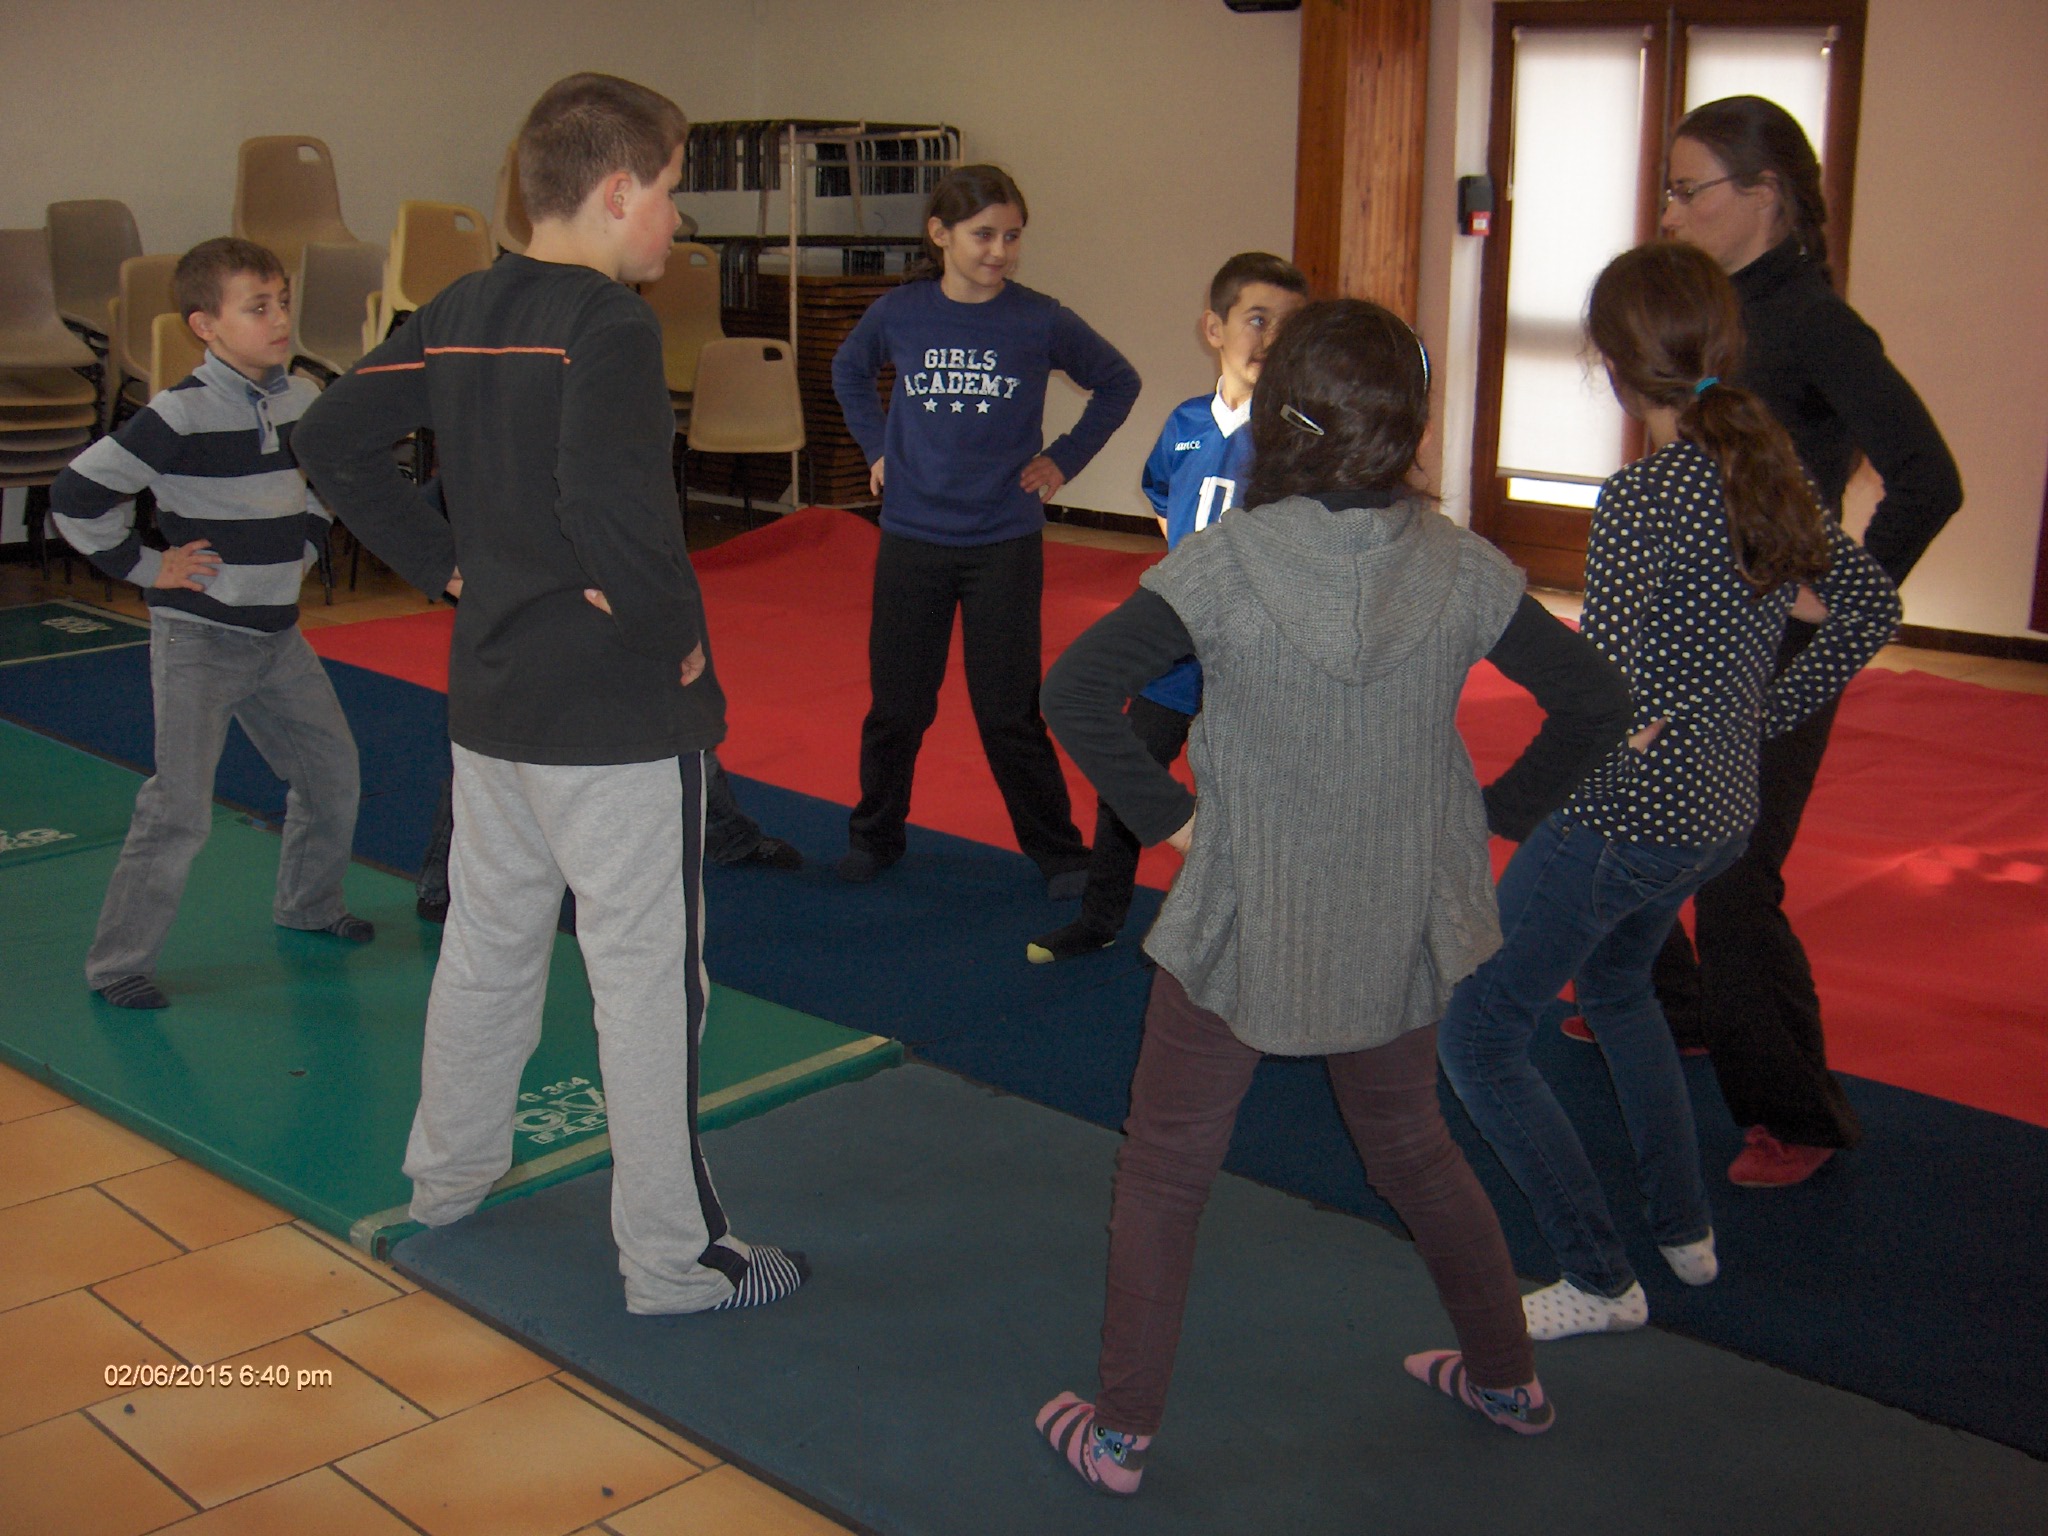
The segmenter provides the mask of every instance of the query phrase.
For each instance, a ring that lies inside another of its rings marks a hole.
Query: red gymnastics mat
[[[1848,1072],[2048,1126],[2048,776],[2048,697],[2006,693],[1923,674],[1868,671],[1850,687],[1788,871],[1788,909],[1808,945],[1827,1014],[1831,1063]],[[731,771],[848,806],[857,796],[858,733],[868,703],[866,645],[876,530],[852,514],[811,508],[694,557],[709,605],[717,666],[728,696],[730,733],[720,758]],[[921,754],[912,816],[920,825],[1005,847],[1016,847],[973,727],[956,643],[939,713]],[[1045,663],[1130,592],[1152,558],[1051,541],[1046,544]],[[308,631],[320,654],[444,690],[450,612],[440,611]],[[1467,686],[1459,721],[1482,779],[1499,772],[1534,731],[1538,714],[1530,698],[1483,665]],[[1094,793],[1068,764],[1078,825],[1092,834]],[[1140,878],[1163,887],[1178,863],[1173,854],[1148,851]]]

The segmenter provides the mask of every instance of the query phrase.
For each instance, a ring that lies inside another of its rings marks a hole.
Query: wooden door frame
[[[1371,299],[1415,323],[1419,296],[1429,56],[1430,0],[1303,0],[1293,259],[1318,294]]]

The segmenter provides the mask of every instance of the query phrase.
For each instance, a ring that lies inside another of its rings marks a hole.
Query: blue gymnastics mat
[[[816,1274],[796,1296],[755,1311],[652,1321],[624,1312],[608,1227],[608,1176],[594,1174],[396,1245],[392,1258],[404,1271],[729,1458],[843,1519],[892,1536],[1400,1531],[1405,1536],[1497,1530],[1572,1536],[1603,1529],[1722,1536],[1729,1532],[2036,1533],[2048,1501],[2048,1467],[2020,1453],[1658,1330],[1539,1346],[1539,1368],[1560,1416],[1546,1437],[1512,1437],[1403,1374],[1402,1355],[1452,1340],[1411,1246],[1370,1225],[1226,1174],[1207,1210],[1174,1392],[1138,1498],[1115,1501],[1083,1487],[1033,1435],[1033,1411],[1062,1388],[1092,1394],[1114,1136],[1105,1130],[916,1064],[812,1096],[706,1138],[706,1150],[737,1232],[807,1249]]]

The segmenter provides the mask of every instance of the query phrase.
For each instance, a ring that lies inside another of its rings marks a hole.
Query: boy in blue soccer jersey
[[[181,257],[173,276],[174,299],[208,354],[191,376],[156,396],[119,431],[82,452],[51,487],[52,522],[103,574],[142,586],[150,609],[155,771],[142,787],[85,966],[88,986],[116,1007],[150,1009],[167,1006],[153,976],[192,865],[211,828],[213,780],[231,719],[236,720],[289,789],[274,910],[276,923],[363,944],[373,937],[372,924],[345,911],[343,893],[359,799],[358,753],[330,680],[297,626],[300,582],[324,544],[330,519],[295,463],[290,436],[318,390],[286,372],[291,346],[287,277],[273,252],[243,239],[205,241]],[[154,492],[165,550],[144,546],[134,527],[134,498],[146,487]]]
[[[1268,347],[1282,322],[1307,301],[1308,281],[1293,264],[1264,252],[1232,256],[1212,279],[1203,324],[1204,340],[1218,356],[1220,375],[1216,391],[1184,401],[1170,415],[1143,470],[1142,488],[1153,506],[1170,549],[1237,504],[1249,476],[1251,395]],[[1133,898],[1140,843],[1104,801],[1100,807],[1081,910],[1075,922],[1030,941],[1026,957],[1034,964],[1051,963],[1109,947],[1121,930]],[[1171,763],[1185,744],[1201,695],[1201,668],[1191,657],[1146,687],[1128,706],[1129,717],[1148,750],[1161,764]]]

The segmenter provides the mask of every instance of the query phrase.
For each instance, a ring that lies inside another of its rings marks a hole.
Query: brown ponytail
[[[1743,340],[1738,296],[1717,263],[1696,247],[1661,241],[1617,256],[1596,280],[1589,304],[1587,331],[1625,403],[1674,408],[1679,435],[1709,455],[1720,469],[1736,565],[1759,597],[1787,582],[1817,580],[1831,565],[1824,513],[1797,460],[1790,438],[1756,395],[1726,381],[1740,365]]]

